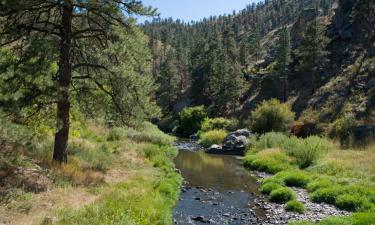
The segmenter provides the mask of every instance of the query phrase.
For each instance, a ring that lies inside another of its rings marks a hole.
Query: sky
[[[141,0],[145,6],[151,6],[158,9],[161,18],[166,18],[171,17],[174,19],[180,19],[186,22],[194,21],[198,21],[204,18],[215,15],[231,14],[234,10],[238,11],[245,8],[248,5],[254,2],[258,2],[261,0]],[[146,18],[139,18],[139,23],[148,19]]]

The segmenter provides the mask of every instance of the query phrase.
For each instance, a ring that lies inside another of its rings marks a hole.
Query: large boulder
[[[247,139],[251,136],[251,132],[247,129],[241,129],[226,135],[228,136],[224,139],[222,147],[218,145],[214,145],[210,147],[207,151],[207,153],[216,154],[237,155],[244,155],[245,150],[249,143],[249,139]]]

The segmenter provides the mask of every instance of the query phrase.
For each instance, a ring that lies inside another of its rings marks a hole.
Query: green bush
[[[81,160],[85,162],[86,166],[87,167],[91,169],[97,169],[95,170],[105,171],[109,169],[112,163],[113,157],[112,150],[114,149],[109,146],[107,145],[109,144],[104,143],[96,145],[91,145],[89,144],[72,142],[69,147],[70,153],[71,154],[75,156]]]
[[[252,170],[256,170],[270,173],[274,174],[281,171],[286,170],[292,167],[289,163],[291,161],[289,157],[283,152],[279,149],[269,149],[262,151],[254,155],[249,154],[245,156],[244,162],[244,166],[249,169]]]
[[[278,189],[282,187],[279,183],[269,182],[265,182],[267,183],[262,184],[261,189],[260,188],[261,193],[269,195],[267,194],[269,194],[274,190]]]
[[[318,178],[308,183],[306,187],[309,192],[313,192],[319,189],[326,188],[327,188],[333,185],[333,183],[330,179],[326,178]]]
[[[288,172],[284,179],[284,181],[287,186],[302,187],[306,187],[306,186],[310,180],[310,178],[306,173],[299,171],[295,171],[291,172]]]
[[[278,132],[282,132],[286,131],[291,123],[293,122],[295,115],[287,104],[283,104],[278,100],[272,99],[267,101],[263,101],[251,114],[251,127],[253,132],[260,133],[264,133],[273,131]]]
[[[148,122],[144,122],[141,127],[140,126],[137,130],[130,128],[128,128],[127,133],[127,137],[135,141],[142,142],[148,142],[153,144],[162,145],[170,145],[174,143],[175,139],[174,137],[166,134],[160,130],[159,130],[157,126]]]
[[[227,135],[227,132],[224,130],[214,130],[206,132],[202,134],[201,134],[199,143],[200,142],[204,147],[209,147],[215,144],[221,144]]]
[[[265,149],[273,148],[277,148],[283,146],[283,144],[287,141],[288,137],[285,134],[277,132],[268,132],[268,133],[261,135],[258,139],[252,140],[250,145],[249,148],[249,152],[254,153],[260,152],[261,151]]]
[[[221,118],[206,118],[203,122],[200,129],[202,131],[200,132],[205,132],[213,130],[228,130],[226,131],[234,130],[236,127],[238,123],[238,121],[224,118],[219,117]]]
[[[296,200],[290,200],[292,201],[288,201],[285,206],[285,210],[287,211],[300,213],[301,214],[305,212],[305,209],[304,204]]]
[[[119,141],[124,138],[126,134],[126,130],[123,128],[119,127],[115,127],[111,129],[108,135],[107,140],[108,141]]]
[[[313,202],[320,203],[322,203],[335,204],[336,200],[336,199],[342,192],[342,187],[337,185],[329,187],[319,189],[311,193],[310,196]]]
[[[296,195],[294,191],[289,188],[283,187],[273,190],[270,194],[270,199],[272,202],[281,203],[285,203],[296,198]]]
[[[350,113],[339,118],[332,124],[329,135],[333,138],[338,139],[343,147],[348,147],[352,144],[353,138],[353,133],[354,127],[358,125],[358,123],[355,118],[354,114]]]
[[[296,162],[299,166],[302,169],[306,168],[312,165],[317,162],[317,160],[321,158],[327,154],[332,147],[331,143],[327,140],[326,139],[315,136],[311,136],[305,139],[298,139],[300,142],[300,144],[293,144],[295,148],[290,148],[289,147],[288,154],[294,157]]]
[[[186,137],[195,133],[201,128],[202,123],[207,117],[207,113],[204,107],[205,106],[198,106],[196,107],[186,108],[179,113],[177,121],[178,124],[175,132],[179,135]]]
[[[366,210],[366,209],[370,208],[370,202],[367,200],[362,196],[357,194],[358,195],[348,194],[344,194],[337,197],[335,204],[338,208],[345,210],[352,211]]]

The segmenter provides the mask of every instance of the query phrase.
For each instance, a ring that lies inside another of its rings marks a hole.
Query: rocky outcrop
[[[244,155],[246,147],[247,147],[249,143],[249,139],[248,138],[250,137],[251,133],[248,129],[243,129],[230,133],[224,140],[222,146],[216,145],[211,146],[206,152],[212,154],[218,154],[237,155]]]

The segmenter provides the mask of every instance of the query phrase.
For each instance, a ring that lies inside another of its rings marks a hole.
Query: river
[[[233,225],[256,224],[264,218],[265,212],[256,205],[254,200],[259,195],[258,188],[257,179],[253,176],[243,167],[241,158],[233,156],[221,155],[212,155],[204,153],[199,146],[193,143],[181,142],[175,146],[179,149],[179,153],[175,161],[176,168],[180,170],[184,179],[185,183],[182,189],[180,200],[174,210],[174,219],[175,223],[180,225],[209,223],[212,224],[229,224]]]

